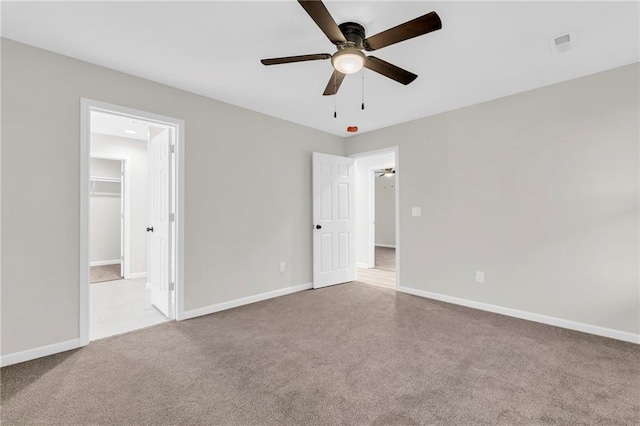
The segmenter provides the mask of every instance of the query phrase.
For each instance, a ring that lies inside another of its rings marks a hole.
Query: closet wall
[[[90,261],[92,266],[111,264],[119,263],[121,248],[121,222],[120,218],[121,210],[121,183],[113,180],[120,179],[121,161],[92,158],[90,164],[90,173],[91,177],[90,188]]]

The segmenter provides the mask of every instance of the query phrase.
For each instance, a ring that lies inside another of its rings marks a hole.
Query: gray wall
[[[95,133],[91,133],[91,155],[110,156],[127,159],[129,180],[130,224],[130,257],[129,274],[135,274],[147,272],[147,234],[149,201],[148,196],[148,152],[147,141]]]
[[[639,127],[639,65],[634,64],[605,72],[353,137],[346,141],[347,155],[399,144],[400,186],[400,286],[417,289],[633,333],[639,333]],[[486,282],[478,285],[473,274],[477,270],[484,270]],[[422,206],[422,217],[411,217],[411,206]]]
[[[350,138],[343,144],[343,139],[196,95],[2,39],[2,272],[2,354],[7,354],[78,338],[79,222],[79,98],[86,97],[186,120],[186,169],[185,308],[193,309],[311,281],[311,151],[343,155],[399,145],[400,167],[401,285],[638,334],[639,330],[639,246],[638,116],[639,68],[637,64]],[[486,271],[486,284],[474,283],[474,270]],[[423,217],[410,217],[411,206],[422,206]],[[290,265],[283,275],[278,270],[280,260]],[[275,164],[269,173],[255,173]]]
[[[395,176],[382,176],[375,179],[375,244],[395,247],[396,243],[395,204]]]
[[[186,123],[185,176],[185,306],[188,310],[310,282],[312,278],[311,237],[311,152],[317,151],[343,155],[343,142],[341,138],[128,75],[4,39],[2,43],[2,293],[2,353],[7,354],[78,338],[79,236],[80,98],[84,97],[183,119]],[[279,273],[279,261],[286,261],[289,266],[285,273]]]
[[[121,244],[121,183],[115,182],[91,181],[90,186],[91,193],[89,211],[90,263],[112,261],[120,264]],[[99,177],[120,178],[121,161],[91,158],[90,165],[90,177]]]

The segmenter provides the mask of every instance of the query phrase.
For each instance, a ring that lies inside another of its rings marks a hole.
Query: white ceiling
[[[369,36],[435,9],[444,23],[442,30],[376,51],[375,55],[419,75],[417,80],[406,87],[365,69],[366,110],[361,112],[361,74],[347,76],[337,97],[338,119],[333,118],[334,98],[321,95],[332,71],[329,60],[265,67],[258,61],[263,58],[313,53],[332,53],[336,50],[296,1],[251,2],[10,2],[2,1],[2,35],[8,38],[196,93],[341,136],[347,136],[346,126],[356,125],[364,132],[552,84],[639,61],[639,2],[387,2],[369,1],[324,2],[337,22],[354,21],[363,23]],[[571,31],[577,35],[577,46],[565,53],[552,55],[549,40]]]
[[[133,139],[147,141],[149,132],[148,123],[138,120],[117,115],[91,111],[91,133],[97,133]]]

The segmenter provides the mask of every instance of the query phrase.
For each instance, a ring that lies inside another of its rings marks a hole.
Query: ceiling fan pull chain
[[[365,109],[364,100],[365,85],[364,80],[364,71],[363,69],[362,76],[362,100],[361,109],[363,110]]]
[[[334,81],[334,118],[337,118],[337,87],[336,78],[336,74],[334,71],[333,75]]]

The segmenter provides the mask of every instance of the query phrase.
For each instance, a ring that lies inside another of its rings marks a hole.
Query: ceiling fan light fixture
[[[353,48],[344,48],[335,53],[332,57],[331,60],[334,69],[343,74],[352,74],[358,72],[363,68],[366,57],[359,49]]]

